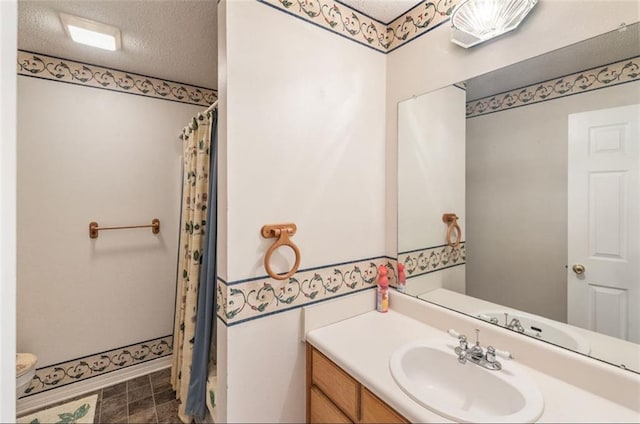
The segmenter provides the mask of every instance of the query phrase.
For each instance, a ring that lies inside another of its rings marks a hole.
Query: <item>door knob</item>
[[[578,264],[574,264],[576,265],[573,265],[572,269],[575,274],[580,275],[584,274],[585,270],[585,269],[584,265]]]

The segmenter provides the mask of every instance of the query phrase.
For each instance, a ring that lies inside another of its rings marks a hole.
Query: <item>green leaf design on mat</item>
[[[214,407],[216,406],[215,401],[215,392],[212,390],[209,391],[211,405]]]
[[[60,420],[57,424],[69,424],[76,423],[78,419],[82,418],[86,415],[90,408],[90,404],[86,403],[79,407],[75,412],[71,413],[65,413],[59,414]]]
[[[31,424],[40,424],[40,420],[39,422],[38,418],[33,419],[30,423]]]

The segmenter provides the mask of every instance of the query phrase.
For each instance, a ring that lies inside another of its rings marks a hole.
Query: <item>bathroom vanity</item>
[[[466,405],[470,415],[463,417],[438,413],[436,408],[425,407],[418,401],[419,395],[401,387],[398,378],[393,375],[391,361],[395,353],[412,343],[424,341],[442,344],[445,362],[424,361],[416,371],[430,376],[430,366],[452,371],[450,381],[454,387],[457,382],[474,390],[460,394],[460,399],[476,401],[474,393],[498,399],[509,394],[484,380],[487,373],[502,373],[506,381],[515,375],[533,386],[542,398],[543,404],[535,422],[603,422],[637,422],[640,418],[640,375],[605,364],[555,346],[538,343],[513,335],[509,331],[456,314],[439,307],[393,292],[391,298],[391,310],[387,313],[367,312],[310,331],[306,334],[307,348],[307,422],[393,422],[515,422],[512,415],[500,415],[500,401],[493,410],[474,407],[473,401]],[[481,347],[492,345],[498,349],[509,350],[513,355],[513,359],[496,358],[504,365],[501,371],[488,371],[475,364],[461,364],[454,350],[459,341],[441,328],[449,325],[468,335],[470,347],[474,341],[473,329],[479,328]],[[524,409],[536,400],[525,395]]]
[[[400,415],[393,409],[310,344],[307,344],[307,421],[311,423],[407,423],[410,422]]]

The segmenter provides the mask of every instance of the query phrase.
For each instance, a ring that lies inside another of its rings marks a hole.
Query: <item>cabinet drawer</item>
[[[408,423],[408,421],[383,402],[368,390],[362,386],[361,399],[361,423]]]
[[[311,382],[315,385],[353,421],[358,421],[359,389],[359,384],[336,365],[323,355],[314,349],[312,351],[312,359]]]
[[[341,412],[317,387],[312,386],[310,396],[310,424],[335,423],[351,423],[348,417]]]

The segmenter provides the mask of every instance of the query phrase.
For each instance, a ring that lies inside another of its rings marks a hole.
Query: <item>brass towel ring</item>
[[[452,213],[446,213],[442,215],[442,221],[448,224],[446,236],[446,240],[448,245],[452,247],[458,247],[460,243],[462,237],[461,230],[457,222],[458,218],[456,214]],[[455,229],[456,235],[455,241],[452,241],[452,234]]]
[[[270,277],[279,280],[284,280],[292,276],[297,271],[300,264],[300,252],[297,246],[293,243],[289,237],[295,234],[297,228],[294,223],[288,223],[284,224],[278,224],[264,225],[261,230],[261,233],[264,238],[278,238],[267,251],[265,255],[264,262],[265,270]],[[272,253],[281,246],[288,246],[295,252],[295,263],[292,269],[284,274],[276,274],[271,268],[270,261]]]

